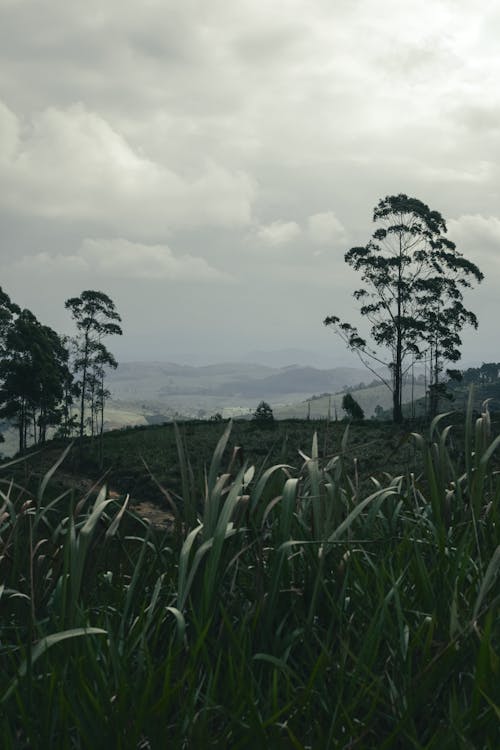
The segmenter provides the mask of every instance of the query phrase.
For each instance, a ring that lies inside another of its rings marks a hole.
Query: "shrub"
[[[355,420],[364,420],[364,411],[358,403],[350,393],[344,395],[342,402],[342,409],[346,412],[347,416]]]
[[[266,401],[261,401],[257,407],[253,415],[253,420],[260,426],[272,426],[274,423],[274,417],[272,409],[270,405]]]

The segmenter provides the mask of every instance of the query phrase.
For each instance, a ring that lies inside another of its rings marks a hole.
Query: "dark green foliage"
[[[61,339],[55,331],[41,324],[29,310],[21,310],[10,324],[5,334],[5,350],[0,363],[0,415],[12,421],[17,425],[19,433],[19,451],[24,451],[28,444],[28,429],[32,430],[35,442],[45,442],[47,426],[59,424],[63,414],[65,388],[71,385],[71,376],[68,366],[68,353]]]
[[[20,308],[10,300],[9,295],[0,286],[0,356],[3,356],[5,344],[5,337],[12,322],[14,315],[18,315],[20,312]]]
[[[483,363],[479,368],[472,367],[462,371],[455,371],[461,375],[457,380],[467,386],[473,384],[481,384],[481,385],[498,382],[500,367],[500,363],[490,362],[492,363]]]
[[[456,362],[460,355],[460,330],[467,324],[477,327],[476,316],[463,306],[463,291],[471,287],[473,281],[480,282],[483,276],[477,267],[460,254],[453,243],[445,237],[447,229],[442,216],[417,199],[401,194],[381,199],[374,210],[373,219],[378,225],[367,246],[350,248],[344,260],[359,273],[366,286],[355,291],[353,296],[360,304],[360,313],[370,323],[370,335],[376,347],[371,347],[355,326],[342,321],[336,316],[328,316],[323,323],[333,326],[349,348],[356,352],[366,366],[386,383],[393,395],[393,418],[395,422],[402,422],[402,394],[404,374],[415,360],[426,360],[430,368],[431,396],[429,400],[431,415],[436,411],[440,379],[444,361]],[[373,368],[385,364],[389,369],[392,378],[387,379]],[[389,359],[385,361],[379,353],[380,348],[389,350]]]
[[[270,405],[266,401],[261,401],[258,405],[254,413],[252,418],[257,425],[263,427],[272,427],[274,424],[274,417],[272,409]]]
[[[203,477],[201,501],[193,517],[191,503],[172,500],[177,515],[174,535],[150,529],[104,491],[90,497],[49,495],[48,475],[33,496],[28,488],[2,483],[5,512],[0,514],[0,561],[2,617],[0,621],[0,738],[2,747],[141,748],[354,748],[472,748],[496,750],[498,742],[500,627],[499,484],[492,463],[497,445],[487,411],[474,423],[470,409],[458,460],[449,431],[438,432],[436,422],[425,439],[417,435],[411,449],[418,451],[423,472],[384,477],[364,494],[347,460],[353,453],[349,429],[328,459],[320,460],[317,437],[298,468],[272,464],[254,472],[245,464],[237,468],[226,454],[230,436],[226,429]],[[188,494],[190,469],[181,440],[178,447]],[[158,428],[133,434],[162,434]]]
[[[350,393],[344,395],[342,402],[342,409],[346,412],[347,416],[354,420],[360,421],[364,419],[364,412],[359,404]]]

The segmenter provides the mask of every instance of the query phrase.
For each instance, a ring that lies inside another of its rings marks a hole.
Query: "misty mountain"
[[[286,348],[284,349],[267,351],[261,350],[255,350],[248,353],[240,358],[242,362],[251,363],[257,362],[270,367],[280,369],[292,365],[306,367],[312,367],[318,369],[331,369],[334,364],[334,355],[297,348]]]
[[[288,366],[267,377],[256,379],[246,378],[230,383],[225,383],[214,390],[214,395],[222,395],[226,393],[232,396],[240,396],[248,398],[261,398],[269,400],[284,394],[321,393],[333,393],[347,386],[359,383],[361,378],[360,371],[354,368],[335,368],[331,370],[321,370],[311,367]]]
[[[158,362],[126,362],[120,364],[117,370],[109,373],[107,383],[114,400],[168,402],[169,398],[201,396],[216,398],[218,403],[224,398],[241,400],[242,404],[259,399],[275,401],[297,394],[301,396],[338,391],[346,385],[351,386],[370,379],[364,369],[344,367],[323,370],[312,367],[291,366],[276,368],[254,363],[222,363],[200,367]]]

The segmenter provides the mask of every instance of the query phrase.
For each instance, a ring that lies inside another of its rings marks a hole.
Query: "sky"
[[[119,0],[0,0],[0,283],[14,301],[63,334],[74,331],[63,301],[87,288],[108,293],[122,317],[124,335],[107,342],[119,360],[178,360],[196,356],[200,363],[236,359],[249,351],[299,348],[331,355],[332,365],[357,364],[323,320],[329,314],[359,323],[358,309],[351,295],[361,280],[344,262],[345,251],[370,239],[373,208],[381,197],[404,192],[441,212],[458,249],[481,269],[486,279],[465,301],[479,318],[479,331],[463,331],[463,364],[499,359],[498,334],[500,263],[500,2],[496,0],[383,0]]]

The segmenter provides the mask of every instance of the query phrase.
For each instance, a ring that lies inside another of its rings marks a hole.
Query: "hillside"
[[[342,408],[342,401],[344,393],[340,392],[333,395],[326,395],[307,399],[298,403],[276,406],[273,413],[277,419],[306,418],[316,419],[330,417],[334,419],[336,415],[341,419],[344,415]],[[385,410],[390,410],[392,406],[392,394],[385,385],[381,384],[352,390],[352,394],[365,413],[365,418],[369,418],[374,415],[375,408],[379,405]],[[415,400],[423,397],[425,392],[424,386],[416,383],[413,388],[413,396]],[[408,403],[412,401],[412,389],[410,384],[403,389],[403,400]]]

